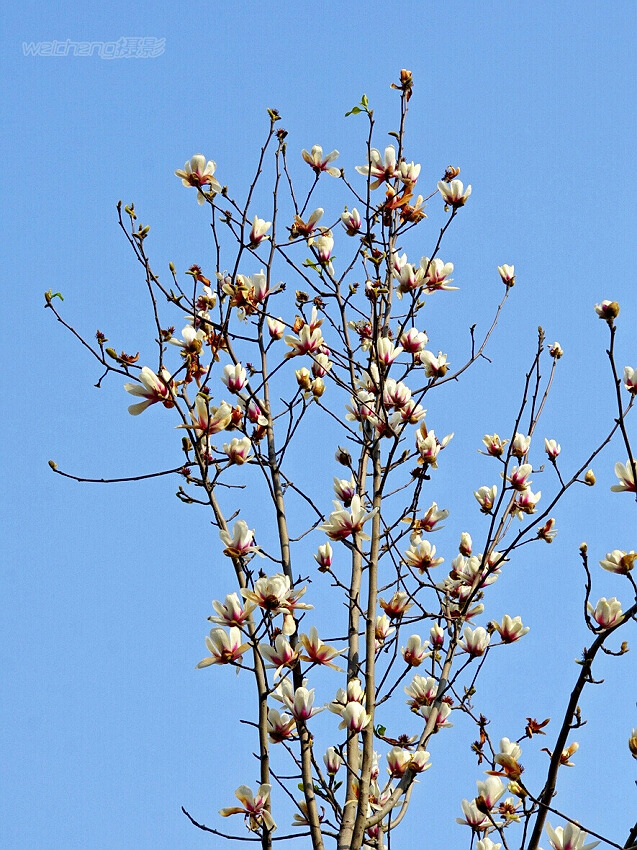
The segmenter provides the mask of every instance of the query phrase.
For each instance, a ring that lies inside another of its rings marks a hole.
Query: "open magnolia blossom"
[[[273,646],[265,644],[259,644],[259,652],[265,660],[267,667],[276,668],[275,678],[281,674],[283,667],[290,667],[294,665],[299,656],[299,651],[294,649],[283,634],[278,634],[275,639]]]
[[[182,331],[182,339],[171,337],[168,342],[183,349],[183,354],[198,354],[201,352],[203,345],[206,340],[206,335],[202,328],[196,329],[191,324],[184,327]]]
[[[465,204],[472,191],[472,187],[470,185],[464,188],[462,181],[455,179],[448,183],[440,180],[437,185],[439,191],[445,203],[455,209]]]
[[[184,424],[176,426],[178,428],[191,429],[197,437],[210,436],[219,433],[224,430],[230,425],[233,414],[233,409],[225,400],[217,407],[211,406],[209,398],[200,393],[196,396],[193,408],[189,412],[192,421],[191,425]]]
[[[385,601],[383,597],[379,597],[379,605],[387,616],[393,620],[402,618],[414,605],[410,601],[409,594],[404,591],[396,591],[389,601]]]
[[[415,532],[410,535],[410,545],[404,554],[404,562],[409,565],[415,568],[421,573],[437,566],[444,562],[444,558],[440,557],[436,557],[436,547],[427,540],[423,540],[419,534]]]
[[[436,679],[430,676],[426,678],[418,674],[414,676],[410,685],[404,688],[405,693],[411,698],[407,702],[412,711],[418,711],[422,706],[431,705],[437,696],[438,688],[438,683]]]
[[[362,687],[360,680],[357,678],[353,678],[348,681],[347,689],[339,688],[336,694],[335,699],[328,704],[328,710],[342,716],[344,710],[349,702],[357,702],[361,704],[365,701],[365,692]]]
[[[268,726],[268,738],[271,743],[280,743],[297,737],[296,722],[295,718],[285,713],[281,713],[273,708],[268,709],[268,716],[267,720]]]
[[[607,571],[625,575],[632,570],[637,558],[637,552],[633,551],[627,552],[617,549],[605,555],[607,556],[599,562],[601,567]]]
[[[387,753],[388,773],[393,778],[401,778],[408,769],[416,773],[422,773],[431,767],[430,754],[425,751],[419,751],[412,753],[399,747],[394,747]]]
[[[375,148],[371,148],[370,153],[370,160],[368,165],[357,166],[356,171],[365,176],[369,176],[372,181],[369,186],[372,190],[376,189],[384,183],[394,177],[396,170],[396,151],[393,145],[390,145],[385,148],[383,159],[379,150]]]
[[[333,663],[333,659],[343,654],[344,650],[338,650],[326,644],[319,638],[317,630],[315,626],[311,627],[309,635],[302,634],[298,637],[305,650],[305,654],[301,655],[301,659],[310,662],[330,667],[335,670],[342,672],[342,668]]]
[[[627,461],[625,465],[620,462],[617,462],[614,469],[615,473],[619,480],[619,484],[613,485],[610,489],[615,492],[622,492],[626,491],[631,492],[636,492],[635,478],[630,460]]]
[[[376,617],[375,624],[375,646],[377,651],[383,647],[387,639],[395,632],[395,628],[391,624],[390,618],[385,614]]]
[[[165,368],[161,370],[161,377],[157,376],[149,367],[143,366],[139,375],[140,384],[128,382],[124,385],[124,389],[132,395],[140,396],[145,400],[129,406],[129,413],[136,416],[153,404],[160,402],[166,407],[174,407],[174,384],[171,380],[169,372]]]
[[[456,822],[460,824],[469,826],[473,832],[479,833],[488,829],[491,825],[491,821],[486,814],[479,810],[475,800],[471,801],[463,799],[461,803],[464,818],[456,818]]]
[[[352,499],[349,511],[342,507],[341,503],[335,500],[333,504],[335,509],[330,515],[328,521],[319,527],[330,539],[335,541],[342,540],[355,535],[361,540],[369,540],[370,536],[362,531],[363,525],[377,513],[376,507],[368,513],[364,510],[360,496],[356,493]]]
[[[334,177],[340,177],[341,173],[340,169],[334,166],[328,165],[339,157],[339,153],[337,149],[324,156],[322,147],[318,145],[314,145],[309,153],[305,148],[302,152],[302,157],[305,162],[309,164],[318,176],[324,171]]]
[[[428,342],[428,337],[426,333],[419,331],[417,328],[413,327],[405,331],[404,331],[400,338],[400,343],[405,352],[415,355],[419,353],[424,349]]]
[[[232,626],[227,633],[223,628],[213,628],[205,639],[206,645],[212,655],[205,658],[197,664],[198,669],[215,664],[225,664],[237,662],[250,646],[248,642],[242,642],[242,635],[240,630],[236,626]]]
[[[316,208],[311,214],[306,222],[297,214],[290,229],[290,241],[300,237],[305,238],[312,236],[318,222],[322,217],[325,211],[321,208]]]
[[[251,441],[249,437],[234,438],[228,443],[223,444],[223,451],[227,456],[231,463],[241,465],[247,462],[250,458],[250,454],[252,447]]]
[[[289,335],[284,336],[284,342],[293,349],[286,356],[291,357],[304,354],[320,353],[324,345],[324,340],[321,331],[318,327],[312,329],[311,326],[306,324],[301,327],[297,336]]]
[[[473,629],[469,626],[465,626],[463,633],[463,640],[460,641],[460,647],[471,656],[475,657],[483,655],[488,648],[490,637],[485,628],[480,626]]]
[[[443,728],[449,728],[453,726],[447,719],[451,713],[452,709],[448,703],[444,702],[436,706],[432,704],[420,706],[419,713],[427,722],[432,714],[435,718],[434,725],[435,732]]]
[[[502,847],[502,843],[494,843],[490,838],[486,837],[476,843],[476,850],[498,850]]]
[[[360,732],[367,727],[371,720],[371,716],[365,710],[364,706],[357,702],[352,701],[347,703],[343,710],[341,715],[342,721],[339,725],[339,729],[347,729],[351,732]]]
[[[494,620],[493,625],[499,634],[504,643],[511,643],[516,641],[529,632],[529,627],[524,627],[522,623],[521,617],[517,616],[513,618],[506,614],[504,614],[501,625]]]
[[[190,160],[185,163],[184,169],[179,169],[175,171],[175,175],[181,178],[184,186],[198,188],[198,194],[197,200],[200,205],[205,202],[205,194],[209,192],[214,194],[222,192],[222,187],[214,175],[216,168],[216,163],[210,160],[206,162],[206,158],[201,154],[195,154]],[[204,187],[209,187],[207,188],[204,193]]]
[[[493,487],[481,486],[478,491],[474,491],[474,495],[480,506],[480,510],[484,513],[490,513],[494,506],[497,495],[497,485],[491,486]]]
[[[236,790],[235,795],[241,803],[241,807],[232,806],[220,809],[219,814],[223,817],[227,817],[233,814],[244,814],[249,831],[257,831],[263,828],[273,832],[276,828],[276,824],[267,807],[272,786],[263,782],[254,796],[249,786],[242,785]]]
[[[501,439],[498,434],[485,435],[482,441],[487,449],[486,453],[479,450],[481,454],[486,454],[495,457],[500,457],[503,453],[505,446],[510,441]]]
[[[503,795],[506,789],[504,784],[499,777],[489,776],[485,781],[478,780],[477,783],[478,794],[476,800],[481,810],[485,809],[492,810],[498,801]]]
[[[423,285],[426,291],[430,294],[437,291],[456,291],[458,287],[451,286],[452,280],[449,276],[453,271],[455,265],[449,262],[445,263],[439,258],[430,259],[427,257],[423,257],[420,264],[423,271]]]
[[[531,483],[529,476],[532,471],[532,464],[521,464],[523,465],[513,467],[511,474],[507,479],[514,490],[523,491],[529,487]]]
[[[245,599],[253,603],[272,616],[283,614],[283,625],[282,630],[283,634],[288,636],[294,634],[296,630],[296,625],[294,614],[296,610],[310,610],[314,607],[309,604],[299,602],[300,597],[305,594],[307,588],[291,588],[291,583],[289,577],[279,573],[271,577],[263,576],[256,580],[253,590],[243,588],[241,592]]]
[[[592,842],[584,843],[587,835],[577,824],[570,822],[564,827],[559,826],[554,829],[551,825],[547,822],[545,827],[553,850],[591,850],[600,843],[598,840]]]
[[[429,533],[443,528],[443,526],[438,524],[449,516],[449,509],[438,510],[437,502],[433,502],[431,506],[426,511],[422,518],[401,517],[401,521],[407,523],[412,529],[416,533],[422,532]]]
[[[416,667],[420,665],[425,659],[431,656],[431,651],[427,650],[429,643],[427,640],[423,642],[419,635],[413,635],[408,639],[406,647],[401,648],[401,653],[405,661],[409,666]]]
[[[220,538],[225,545],[224,553],[228,556],[237,558],[257,554],[263,557],[258,546],[253,543],[254,533],[254,529],[249,529],[245,520],[239,520],[234,524],[232,536],[228,531],[222,530],[219,533]]]
[[[225,598],[225,605],[214,599],[212,605],[218,616],[212,616],[207,619],[213,622],[223,625],[242,627],[246,622],[256,607],[255,603],[249,602],[243,603],[236,592],[228,594]]]
[[[419,353],[420,361],[425,368],[425,373],[428,378],[437,379],[445,376],[450,364],[447,361],[447,355],[439,351],[437,357],[430,351],[424,350]]]
[[[324,710],[325,706],[316,708],[313,706],[315,689],[308,689],[304,687],[299,687],[291,694],[288,693],[284,695],[284,702],[290,712],[295,720],[305,722],[316,714]]]

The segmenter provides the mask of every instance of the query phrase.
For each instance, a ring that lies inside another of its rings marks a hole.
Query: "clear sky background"
[[[104,487],[63,481],[48,470],[49,457],[67,471],[98,477],[149,472],[181,463],[173,423],[156,409],[133,421],[121,380],[110,379],[97,391],[98,367],[42,306],[44,290],[62,291],[64,316],[91,336],[99,326],[119,349],[151,355],[152,328],[143,298],[143,280],[117,226],[115,204],[132,201],[152,230],[148,248],[159,270],[172,260],[181,271],[212,256],[205,216],[172,173],[198,150],[217,161],[220,179],[242,193],[267,127],[266,107],[280,109],[292,155],[315,144],[339,149],[349,176],[364,159],[364,121],[343,116],[366,91],[378,120],[378,147],[395,124],[397,98],[388,88],[404,66],[416,77],[406,148],[430,186],[453,163],[474,192],[442,250],[461,289],[434,315],[441,348],[462,348],[446,332],[482,321],[501,293],[495,266],[514,262],[519,279],[491,350],[493,366],[482,365],[460,391],[436,399],[437,431],[457,433],[437,501],[457,509],[446,545],[455,547],[459,530],[479,523],[471,491],[495,477],[488,460],[475,453],[484,432],[508,433],[539,324],[566,350],[539,437],[559,439],[566,469],[576,469],[587,449],[602,439],[615,412],[605,349],[608,331],[592,309],[603,298],[621,302],[618,366],[637,365],[635,264],[636,10],[634,2],[433,1],[299,4],[264,2],[23,3],[5,9],[1,46],[3,199],[2,324],[3,472],[2,758],[0,845],[4,850],[137,850],[218,847],[221,840],[195,831],[180,812],[181,805],[212,826],[241,781],[253,785],[257,774],[244,731],[236,722],[252,683],[226,669],[197,671],[211,602],[233,589],[208,517],[176,501],[173,480]],[[557,515],[560,534],[552,547],[529,547],[493,589],[488,616],[523,614],[532,632],[496,660],[479,706],[494,717],[493,737],[521,735],[525,716],[558,718],[578,669],[572,662],[589,639],[581,617],[582,581],[577,545],[587,539],[594,568],[594,596],[628,596],[620,579],[594,566],[611,548],[637,549],[636,505],[628,496],[610,494],[614,463],[626,456],[617,440],[594,463],[599,485],[568,497]],[[575,735],[582,747],[556,802],[574,816],[623,843],[635,817],[635,768],[625,742],[637,722],[636,651],[599,667],[607,685],[587,691],[582,707],[589,724]],[[460,721],[432,742],[433,768],[420,783],[417,810],[397,838],[402,849],[468,845],[468,832],[453,822],[481,775],[467,747],[468,728]],[[123,36],[166,38],[164,53],[149,59],[24,56],[23,41],[114,41]],[[325,505],[329,508],[333,445],[326,444]],[[527,742],[525,763],[542,765],[545,756]],[[425,244],[413,247],[417,258],[431,248],[432,229]],[[320,715],[316,729],[328,730],[333,718]]]

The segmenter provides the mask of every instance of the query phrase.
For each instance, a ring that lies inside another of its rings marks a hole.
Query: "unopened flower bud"
[[[517,781],[510,781],[507,786],[507,790],[511,793],[520,798],[524,798],[527,793]]]
[[[343,760],[339,752],[331,745],[327,750],[324,756],[324,760],[328,774],[333,777],[337,773],[343,762]]]
[[[596,482],[596,478],[594,473],[592,469],[589,469],[585,474],[584,478],[584,482],[589,486],[593,486]]]
[[[564,352],[559,343],[557,341],[553,343],[552,348],[549,348],[549,354],[556,359],[560,359],[563,356]]]
[[[430,628],[430,640],[431,644],[434,648],[438,649],[442,647],[444,643],[444,631],[439,624],[436,624]]]
[[[310,387],[313,395],[316,399],[320,398],[323,394],[325,390],[325,384],[322,378],[315,378],[312,382]]]
[[[503,264],[502,266],[498,266],[498,271],[502,280],[506,287],[510,287],[514,286],[515,282],[515,273],[514,266],[512,265]]]
[[[611,301],[605,300],[598,304],[595,305],[595,310],[600,319],[606,320],[611,325],[620,312],[620,307],[617,301]]]
[[[459,547],[459,553],[467,557],[471,556],[472,550],[472,541],[471,537],[468,532],[462,532]]]
[[[345,466],[350,466],[352,461],[351,455],[348,450],[339,446],[335,454],[335,458],[338,463]]]
[[[281,340],[285,332],[285,326],[281,318],[277,319],[271,317],[267,317],[266,320],[270,337],[274,340]]]
[[[561,448],[560,444],[553,439],[549,439],[545,438],[545,450],[547,454],[550,461],[554,462],[561,452]]]
[[[628,745],[633,758],[637,759],[637,728],[632,730],[631,737],[629,738]]]
[[[311,386],[312,381],[310,372],[305,366],[300,369],[295,371],[295,375],[297,380],[298,386],[303,390],[309,390]]]
[[[319,571],[324,572],[328,570],[332,563],[332,558],[333,554],[332,549],[328,541],[327,543],[320,545],[317,552],[314,556],[315,559],[319,565]]]

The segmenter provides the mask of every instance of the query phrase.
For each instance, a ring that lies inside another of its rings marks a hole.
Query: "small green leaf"
[[[357,106],[355,106],[349,111],[345,113],[345,117],[347,117],[354,114],[359,114],[362,110]]]

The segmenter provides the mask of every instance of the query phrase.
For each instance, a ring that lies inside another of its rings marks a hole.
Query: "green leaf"
[[[357,106],[355,106],[349,111],[345,113],[345,117],[347,117],[354,114],[358,114],[363,110]]]

